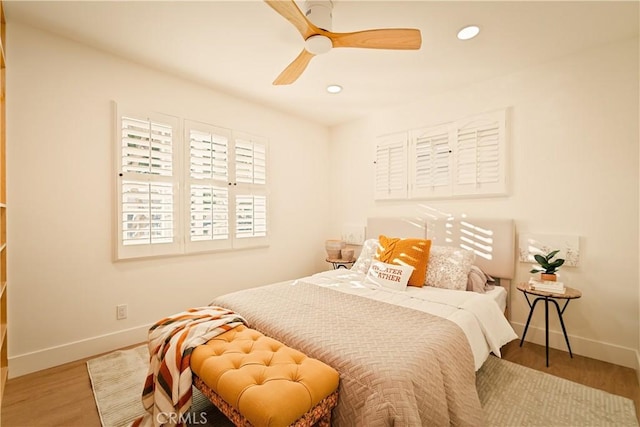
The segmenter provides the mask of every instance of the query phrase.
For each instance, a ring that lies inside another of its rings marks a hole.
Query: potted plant
[[[559,268],[564,264],[565,260],[560,258],[553,259],[557,254],[560,250],[554,250],[545,255],[537,254],[533,256],[540,267],[534,267],[529,273],[534,273],[541,272],[541,279],[544,281],[556,281],[556,273]]]

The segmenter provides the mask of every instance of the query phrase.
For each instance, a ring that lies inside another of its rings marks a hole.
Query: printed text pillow
[[[425,279],[430,253],[431,241],[429,240],[410,238],[405,239],[395,238],[379,235],[379,245],[376,256],[378,260],[389,264],[404,265],[408,265],[414,268],[408,283],[409,286],[421,287],[425,284]]]
[[[379,286],[396,290],[406,290],[407,284],[414,269],[412,266],[404,265],[387,264],[380,261],[374,260],[371,264],[370,268],[365,279],[365,283],[370,283]]]

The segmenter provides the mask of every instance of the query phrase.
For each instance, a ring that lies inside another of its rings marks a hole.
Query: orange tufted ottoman
[[[194,385],[237,426],[309,426],[313,425],[330,426],[331,411],[337,403],[339,375],[334,369],[325,364],[245,326],[239,326],[195,348],[190,359]]]

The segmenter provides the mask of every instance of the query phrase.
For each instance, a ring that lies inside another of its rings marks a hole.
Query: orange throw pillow
[[[381,261],[389,264],[414,266],[414,270],[408,282],[408,286],[422,287],[425,282],[431,244],[430,240],[410,238],[405,239],[395,238],[379,235],[379,246],[376,254],[376,258]]]

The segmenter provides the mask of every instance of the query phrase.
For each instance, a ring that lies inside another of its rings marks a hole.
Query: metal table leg
[[[545,338],[546,360],[546,367],[550,366],[549,365],[549,329],[548,308],[549,299],[548,297],[544,297],[545,303]]]
[[[527,331],[529,327],[530,321],[532,317],[536,304],[543,298],[536,298],[532,304],[526,296],[526,293],[525,296],[530,307],[530,311],[525,327],[522,338],[521,337],[520,347],[522,347]]]
[[[535,307],[539,301],[544,300],[545,302],[545,344],[546,366],[549,367],[549,317],[548,308],[549,302],[552,302],[555,306],[562,329],[566,344],[571,358],[573,358],[568,336],[563,319],[563,314],[570,300],[566,300],[564,305],[561,309],[557,301],[551,297],[537,297],[532,304],[525,293],[525,297],[530,307],[530,311],[520,343],[520,348],[523,345]]]
[[[558,315],[563,332],[566,344],[569,351],[570,357],[573,358],[572,351],[570,345],[569,340],[563,320],[563,314],[570,300],[566,300],[566,301],[561,311],[559,305],[556,301],[552,299],[552,302],[555,304]]]

